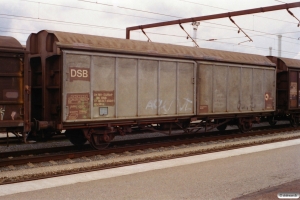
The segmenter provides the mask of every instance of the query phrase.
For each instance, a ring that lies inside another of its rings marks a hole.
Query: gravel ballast
[[[74,159],[70,159],[58,161],[51,161],[46,163],[28,164],[24,166],[10,166],[0,169],[0,184],[5,184],[13,182],[25,181],[31,179],[35,179],[68,174],[89,170],[97,170],[121,166],[125,165],[129,165],[160,160],[169,159],[218,151],[220,151],[232,148],[238,148],[244,146],[257,145],[265,143],[275,142],[284,140],[300,138],[300,132],[296,131],[286,133],[280,133],[269,135],[258,136],[243,138],[214,142],[203,142],[195,144],[174,146],[164,148],[141,150],[130,152],[125,152],[121,154],[116,154],[100,155],[89,157],[85,157]]]

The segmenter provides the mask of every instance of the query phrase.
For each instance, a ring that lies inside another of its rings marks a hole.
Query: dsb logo
[[[79,80],[86,81],[90,81],[90,75],[89,77],[90,71],[90,69],[88,68],[79,68],[71,67],[69,68],[70,72],[69,70],[70,77],[70,81]]]

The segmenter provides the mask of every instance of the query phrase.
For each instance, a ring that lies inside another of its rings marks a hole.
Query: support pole
[[[278,35],[278,57],[281,57],[281,47],[282,49],[281,45],[281,41],[282,35]]]
[[[196,42],[197,40],[197,31],[198,27],[200,24],[200,22],[194,22],[191,24],[193,27],[193,38]],[[194,44],[195,47],[197,47],[197,44]]]

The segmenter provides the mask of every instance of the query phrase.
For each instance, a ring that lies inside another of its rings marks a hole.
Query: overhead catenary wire
[[[72,22],[64,21],[60,20],[56,20],[41,18],[31,17],[15,15],[4,14],[0,14],[0,16],[13,17],[19,18],[19,19],[23,20],[32,21],[36,21],[49,23],[62,24],[68,24],[78,26],[83,26],[99,28],[113,29],[118,30],[125,30],[121,28],[102,26],[91,24],[82,23]]]
[[[52,20],[39,18],[28,17],[24,16],[10,15],[4,14],[0,14],[1,17],[0,18],[6,18],[2,15],[9,17],[10,20],[12,17],[21,18],[21,20],[44,22],[45,23],[66,24],[76,26],[82,26],[91,27],[108,29],[112,29],[121,31],[125,30],[125,29],[113,27],[102,26],[90,24],[81,23],[69,22],[68,21]],[[275,35],[281,34],[281,35],[289,33],[294,33],[296,32],[278,33],[273,33],[275,34],[260,31],[256,31],[248,29],[244,29],[249,31],[262,33],[265,35]],[[222,25],[214,23],[203,22],[203,23],[214,24],[228,27],[233,29],[225,29],[227,30],[234,30],[235,27],[233,26]],[[226,39],[237,38],[239,37],[231,37],[227,38],[221,38],[217,40],[223,39]],[[298,40],[298,38],[294,38],[285,36],[282,37]],[[212,28],[223,29],[221,28],[208,26],[205,27],[209,27]],[[292,43],[290,42],[285,40],[281,40],[285,42]],[[259,35],[259,36],[263,36],[263,35]],[[215,38],[214,40],[216,40]],[[226,28],[223,28],[224,29]]]
[[[167,34],[162,34],[150,32],[147,33],[151,34],[164,35],[171,36],[182,37],[186,37],[184,36],[175,35]],[[107,27],[99,26],[102,28],[116,29],[124,31],[125,29],[111,27]],[[229,44],[233,45],[235,43],[231,43],[220,42],[218,43]],[[88,25],[86,26],[90,26],[94,27],[96,25]],[[296,52],[292,52],[292,54],[297,54]],[[30,34],[28,33],[21,33],[24,34]],[[274,33],[276,34],[272,34],[275,35],[280,33]],[[77,23],[76,23],[76,25],[81,25]],[[70,23],[68,22],[62,22],[65,23]],[[6,31],[4,32],[8,32],[10,31]],[[281,33],[279,34],[283,34],[285,33]],[[225,39],[229,39],[231,38],[227,38]],[[206,41],[208,40],[204,40],[202,41]],[[41,20],[40,18],[39,20]],[[289,31],[288,33],[290,33]],[[245,46],[244,44],[243,46]]]
[[[20,20],[28,20],[40,22],[44,23],[65,24],[75,26],[82,26],[99,28],[104,29],[111,29],[120,31],[124,31],[124,29],[122,28],[111,27],[105,26],[101,26],[93,24],[80,23],[68,21],[57,20],[42,18],[36,18],[23,16],[9,15],[5,15],[10,17],[10,19],[18,18]],[[119,7],[119,8],[136,11],[141,12],[158,15],[178,18],[180,17],[169,15],[161,14],[159,13],[136,9],[125,7]],[[31,0],[20,0],[30,2],[56,6],[68,7],[74,9],[79,9],[86,10],[86,8],[80,8],[72,6],[68,6],[49,3],[39,2]],[[114,14],[128,16],[132,17],[136,17],[138,16],[132,15],[123,14],[121,13],[107,12],[105,13]],[[276,34],[264,32],[256,30],[251,30],[251,31],[260,33],[264,33],[266,35],[274,35]],[[221,26],[225,27],[234,28],[234,26],[228,26],[220,24],[214,23],[207,23],[209,24],[213,24],[217,26]],[[298,38],[286,37],[287,38],[293,39],[299,41]],[[214,27],[213,28],[219,29],[223,29],[225,28],[218,27]],[[160,19],[151,18],[150,19],[158,20]],[[113,6],[115,5],[110,5],[106,4],[109,6]],[[292,22],[288,22],[284,21],[284,22],[288,23]],[[266,36],[261,35],[265,38]],[[284,40],[283,40],[285,42],[289,42]],[[95,10],[93,9],[88,9],[91,10]],[[273,19],[271,20],[275,20],[277,19]],[[279,20],[277,21],[281,21],[283,20]],[[13,31],[11,32],[15,32],[17,31]],[[25,34],[27,33],[23,33],[21,34]],[[97,10],[94,11],[97,12]],[[139,16],[142,17],[144,16]],[[256,16],[259,17],[261,16]],[[208,22],[203,22],[206,23]]]
[[[248,48],[253,48],[251,49],[255,48],[267,51],[269,51],[269,48],[259,47],[255,47],[247,45],[238,45],[235,43],[222,42],[218,41],[214,41],[214,42],[224,44],[235,46],[239,47]],[[293,55],[297,55],[298,53],[298,52],[282,51],[283,52],[287,54]],[[189,43],[193,42],[191,41],[186,41],[184,42],[178,42],[174,44]],[[209,41],[201,40],[204,42],[208,42]],[[273,49],[273,51],[277,51],[277,49]],[[196,40],[200,40],[202,39],[198,39]]]
[[[119,6],[115,6],[122,9],[123,9],[135,11],[140,12],[146,13],[159,15],[162,16],[172,17],[177,18],[181,18],[176,16],[170,15],[168,15],[160,13],[148,11],[138,9],[126,7]],[[113,4],[109,4],[99,3],[96,1],[96,2],[85,0],[77,0],[79,1],[91,3],[96,4],[108,6],[110,6],[114,7],[114,5]]]
[[[171,17],[181,19],[179,18],[183,18],[181,17],[172,15],[168,15],[160,13],[155,12],[151,12],[138,9],[136,9],[125,7],[118,6],[116,7],[127,9],[136,11],[140,12],[144,12],[158,15]],[[220,8],[220,7],[209,6],[205,4],[202,4],[189,1],[183,0],[177,0],[179,1],[188,2],[197,4],[206,6],[214,8],[222,9],[223,10],[232,11],[232,10]],[[93,3],[103,5],[109,6],[113,6],[115,5],[109,4],[105,4],[97,2],[85,0],[77,0],[79,1]],[[288,23],[290,23],[297,24],[294,22],[289,22],[278,19],[267,17],[263,17],[254,15],[252,16],[259,17],[269,19],[280,21]],[[207,22],[202,22],[205,23],[209,23]]]
[[[76,9],[87,10],[97,11],[97,10],[92,9],[80,8],[72,6],[58,5],[58,4],[39,2],[40,1],[26,0],[19,0],[22,1],[36,3],[41,3],[41,4],[57,6],[64,7],[72,8]],[[118,7],[126,9],[134,10],[136,11],[149,13],[159,15],[167,16],[176,18],[180,18],[181,17],[171,15],[167,15],[155,12],[150,12],[142,10],[129,8],[125,7],[122,7],[118,6]],[[101,5],[109,6],[113,6],[115,5],[109,4],[105,4],[97,2],[90,1],[84,0],[77,0],[79,1],[91,3],[95,3]],[[234,28],[233,26],[224,25],[215,23],[207,22],[202,22],[204,23],[215,24],[221,26],[225,26],[229,27]],[[113,28],[115,27],[111,27],[99,26],[98,27],[109,28]],[[117,13],[110,13],[113,14],[118,14],[123,15],[125,14]],[[296,38],[286,37],[293,39],[298,40],[298,38]],[[199,5],[203,5],[207,6],[209,5],[201,4]],[[78,24],[81,25],[85,25],[82,23]],[[220,9],[222,8],[216,7],[214,7]],[[225,10],[229,10],[227,9],[222,9]],[[134,17],[138,17],[136,16],[131,16]],[[45,19],[40,19],[43,20],[47,20]],[[272,35],[270,32],[269,35]],[[73,23],[67,22],[71,24]],[[88,25],[86,26],[90,26],[92,25]],[[99,12],[103,12],[101,11],[99,11]],[[183,0],[178,0],[181,1]],[[189,1],[184,1],[187,2]],[[200,3],[195,3],[198,4]],[[214,6],[209,6],[212,7]],[[285,37],[287,36],[282,36]],[[141,15],[140,17],[142,17]],[[57,19],[56,21],[58,21]],[[73,24],[75,24],[74,22]],[[247,30],[246,28],[245,30]],[[253,29],[252,31],[254,31]],[[258,30],[257,32],[259,32]]]
[[[177,0],[180,1],[194,4],[208,7],[213,8],[214,8],[227,11],[232,11],[230,12],[234,11],[234,10],[222,8],[214,6],[211,6],[209,5],[196,2],[189,1],[185,0]],[[295,24],[295,22],[287,21],[279,19],[277,19],[269,17],[254,15],[252,16],[257,17],[264,18],[272,20],[280,21],[288,23],[291,23]],[[287,2],[279,1],[277,2],[285,3]]]
[[[213,42],[224,44],[234,45],[239,46],[235,43],[225,42],[219,41],[215,41]],[[159,35],[164,35],[166,34],[159,33],[147,32],[148,34]],[[172,36],[177,37],[186,38],[186,36],[172,35],[167,34],[169,35],[167,36]],[[285,51],[281,51],[284,52],[292,54],[297,54],[298,52]],[[261,47],[256,46],[255,48],[261,48],[259,49],[269,50],[269,48]],[[238,45],[241,46],[253,48],[252,46],[246,45]],[[207,40],[203,39],[198,39],[195,41],[200,41],[198,40],[208,42]],[[186,42],[180,42],[177,44],[182,43],[188,43]],[[188,41],[191,42],[193,41]],[[277,49],[272,49],[275,50]]]
[[[1,17],[4,18],[3,16],[11,17],[9,19],[12,17],[21,18],[21,20],[36,21],[48,23],[63,24],[67,24],[77,26],[83,26],[100,28],[109,29],[113,29],[121,31],[125,30],[125,29],[113,27],[102,26],[90,24],[80,23],[71,22],[58,20],[54,20],[39,18],[30,17],[13,15],[4,14],[0,14]],[[280,34],[282,35],[287,33],[275,33],[275,34],[259,31],[252,30],[248,29],[244,29],[249,31],[262,33],[265,35],[275,35]],[[235,27],[234,26],[222,25],[214,23],[202,22],[204,23],[213,24],[228,27],[233,29],[226,29],[229,30],[234,30]],[[298,38],[294,38],[285,36],[282,37],[298,40]],[[286,32],[289,33],[296,33],[294,32]],[[218,28],[216,27],[210,27],[213,28]],[[226,39],[231,39],[229,38],[223,38]],[[284,40],[283,40],[285,42],[289,42]],[[230,37],[233,38],[237,38],[235,37]],[[209,27],[208,25],[207,27]]]
[[[251,49],[255,48],[265,50],[265,51],[269,51],[269,48],[261,47],[256,46],[256,47],[251,46],[247,45],[238,45],[235,43],[224,42],[218,41],[213,41],[216,43],[226,44],[231,45],[243,47],[248,48],[253,48]],[[148,34],[159,35],[165,35],[169,36],[182,38],[186,38],[186,36],[178,35],[169,34],[159,33],[151,32],[147,32]],[[287,54],[294,55],[298,54],[298,52],[285,51],[281,51]],[[198,39],[195,41],[199,41],[208,42],[207,40],[203,39]],[[187,42],[179,42],[173,44],[188,43],[192,42],[193,41],[189,41]],[[272,49],[275,51],[278,49]]]
[[[18,0],[21,1],[34,3],[38,3],[44,5],[48,5],[60,7],[75,9],[88,11],[99,12],[103,13],[114,14],[119,15],[132,17],[139,18],[149,19],[154,20],[161,21],[162,19],[153,18],[141,16],[136,15],[132,15],[128,14],[120,13],[105,11],[97,10],[95,9],[83,8],[72,6],[62,5],[51,3],[40,2],[31,0]],[[100,5],[102,5],[101,3]]]
[[[177,37],[185,38],[187,36],[175,35],[169,34],[157,33],[151,32],[147,32],[148,34],[159,35],[164,35],[168,36]],[[232,45],[236,45],[235,43],[223,42],[219,41],[215,41],[213,42],[224,44]],[[294,55],[298,53],[299,52],[283,51],[282,52]],[[246,45],[239,45],[247,48],[255,48],[251,46]],[[268,48],[259,47],[255,47],[256,48],[260,48],[258,49],[266,50],[267,52]],[[30,34],[30,32],[26,33],[22,32],[15,32],[13,33],[29,34]],[[0,32],[12,32],[10,31],[5,31],[1,30],[1,26],[0,28]],[[199,40],[204,41],[204,42],[208,40],[200,39],[196,39]],[[275,51],[276,51],[276,49],[272,49]],[[181,43],[185,43],[187,42],[183,42]],[[123,30],[125,30],[124,28]],[[20,42],[22,42],[21,40]],[[24,40],[23,42],[25,42]]]
[[[242,29],[253,32],[262,33],[269,35],[274,35],[274,34],[261,31],[255,30],[244,28]],[[215,23],[211,22],[201,22],[204,23],[213,24],[221,26],[233,28],[235,30],[234,28],[236,27],[232,26],[220,24]],[[293,39],[297,39],[295,38],[289,37],[287,36],[283,36],[283,37]],[[293,32],[289,32],[287,33],[291,33]],[[298,32],[297,30],[296,32]]]
[[[0,32],[20,33],[23,34],[29,34],[37,30],[18,29],[14,28],[0,27]],[[152,34],[165,36],[178,37],[185,37],[187,36],[180,35],[168,34],[164,33],[160,33],[148,31],[147,33]],[[225,40],[230,39],[243,38],[243,36],[239,36],[235,37],[229,37],[213,39],[216,40]],[[297,31],[293,32],[283,32],[271,34],[274,35],[280,35],[290,33],[295,33],[300,32],[300,31]],[[251,37],[265,36],[264,35],[266,34],[262,34],[258,35],[251,35]],[[25,32],[7,31],[9,30],[14,30],[27,31],[29,32]],[[101,26],[101,28],[116,29],[115,27],[105,27]],[[124,31],[126,29],[118,28],[118,30]],[[215,27],[208,26],[204,26],[205,27],[209,27],[213,28]],[[93,25],[86,25],[89,26],[95,26]],[[229,30],[234,30],[232,29],[226,29]],[[273,39],[275,38],[271,38],[269,39]],[[300,38],[296,39],[299,40],[299,39]],[[201,26],[203,27],[203,25]],[[203,41],[205,41],[204,39]],[[286,42],[288,42],[287,40]]]

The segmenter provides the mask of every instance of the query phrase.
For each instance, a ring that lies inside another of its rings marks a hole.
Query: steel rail
[[[71,151],[75,152],[76,151],[91,150],[91,145],[87,144],[80,146],[75,146],[70,144],[70,146],[49,147],[45,148],[29,149],[17,151],[14,151],[0,152],[0,162],[1,164],[1,159],[5,159],[10,157],[14,158],[29,155],[39,155],[47,153],[53,153]],[[210,137],[221,133],[218,131],[211,131],[213,132],[200,133],[176,134],[164,136],[160,136],[148,138],[140,138],[128,140],[125,140],[113,141],[110,146],[121,145],[125,142],[128,143],[134,144],[135,143],[144,143],[151,142],[159,140],[172,140],[188,138],[196,137],[200,138],[201,137]],[[234,134],[239,132],[239,129],[234,129],[230,130],[226,130],[226,134]],[[269,126],[264,126],[266,127],[255,127],[251,129],[253,130],[270,129],[273,127]],[[152,131],[150,132],[145,132],[145,130],[141,130],[143,131],[136,131],[135,135],[136,134],[143,132],[143,134],[149,133],[153,133]],[[280,128],[285,128],[289,125],[284,124],[282,125],[278,125],[275,127]]]
[[[163,147],[176,146],[185,144],[185,145],[193,143],[205,142],[223,140],[237,138],[247,137],[261,135],[268,133],[274,132],[275,133],[295,130],[299,130],[300,128],[296,129],[292,127],[288,128],[274,129],[270,129],[253,132],[239,133],[233,132],[237,130],[232,130],[231,134],[222,135],[214,136],[208,136],[195,138],[183,139],[179,140],[174,138],[170,141],[170,136],[161,138],[147,138],[143,138],[143,144],[140,139],[132,140],[135,145],[116,147],[118,148],[113,148],[113,147],[99,151],[100,150],[94,150],[80,151],[64,153],[53,155],[42,155],[26,157],[20,157],[9,159],[10,158],[0,159],[0,167],[3,167],[11,165],[20,165],[29,163],[38,163],[58,160],[71,159],[94,156],[99,155],[107,155],[113,153],[122,153],[128,151],[144,150],[151,148],[158,148]],[[216,134],[221,132],[217,131],[218,132],[210,132]],[[148,143],[150,139],[152,139],[152,143]],[[190,135],[184,135],[189,136],[195,137],[192,134]],[[119,141],[121,143],[125,141]],[[115,145],[115,143],[112,144]]]
[[[300,137],[298,136],[294,137],[286,138],[282,138],[267,140],[262,142],[246,143],[241,142],[231,146],[226,146],[219,148],[210,148],[204,151],[194,151],[181,154],[177,154],[170,156],[156,157],[145,159],[137,160],[131,161],[133,160],[123,162],[121,163],[116,163],[105,165],[88,167],[86,168],[78,169],[72,170],[74,169],[65,170],[58,172],[49,173],[45,174],[35,174],[27,176],[15,178],[14,177],[10,178],[2,179],[0,183],[0,185],[29,181],[56,177],[76,174],[102,170],[133,165],[152,162],[171,159],[184,157],[189,156],[198,155],[217,152],[235,149],[263,144],[266,144],[281,141],[290,140],[295,139]],[[251,136],[253,136],[253,132],[252,134],[250,133]],[[244,135],[240,137],[245,137],[245,135]],[[276,132],[276,130],[272,131]],[[292,128],[287,128],[290,129]],[[285,130],[280,130],[283,131]]]

